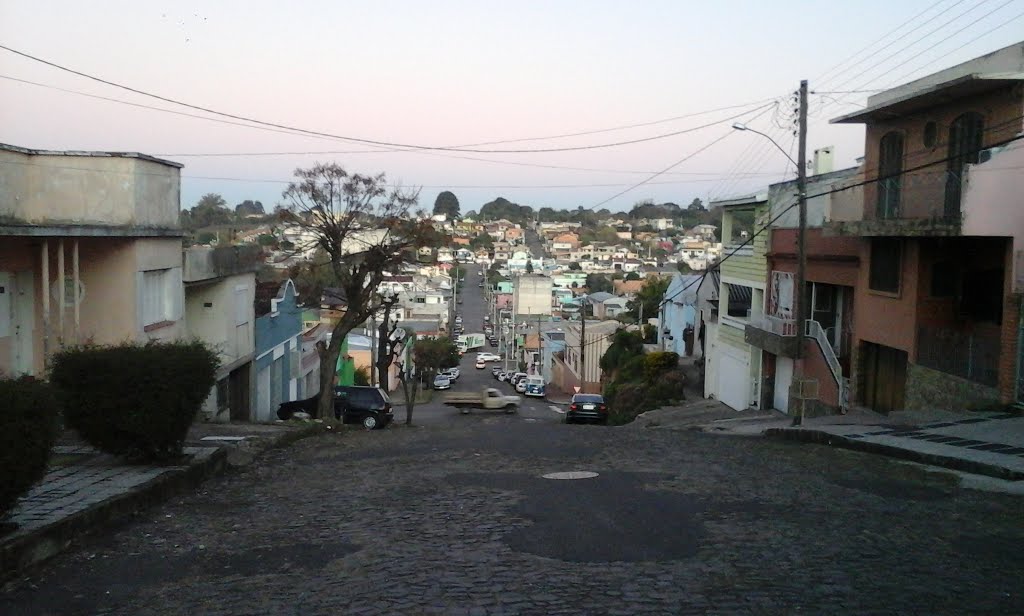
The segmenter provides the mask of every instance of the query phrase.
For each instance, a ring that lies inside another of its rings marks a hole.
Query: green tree
[[[263,204],[260,201],[246,200],[235,206],[235,213],[238,218],[243,218],[250,215],[257,215],[262,216],[266,214]]]
[[[638,272],[630,272],[625,276],[625,280],[628,281],[640,280],[641,278]]]
[[[277,244],[277,240],[275,236],[271,234],[261,234],[257,237],[257,241],[260,245],[265,247],[274,246]]]
[[[586,286],[590,293],[605,292],[613,292],[614,287],[611,281],[605,275],[599,274],[588,274],[586,278]]]
[[[532,260],[528,260],[526,265],[525,270],[527,274],[530,274],[534,273],[534,268],[532,262]]]
[[[196,240],[198,244],[208,245],[217,240],[217,234],[210,232],[202,232],[197,235]]]
[[[493,239],[488,233],[481,233],[470,240],[470,247],[476,249],[486,249],[489,251],[493,250]]]
[[[582,269],[579,263],[574,261],[568,265],[568,269],[572,271],[579,271]]]
[[[701,211],[705,209],[703,204],[700,198],[694,198],[690,204],[687,209],[690,211]]]
[[[639,322],[641,307],[644,320],[658,316],[661,303],[669,286],[670,281],[669,277],[649,276],[647,280],[634,299],[627,303],[629,314]]]
[[[460,205],[456,196],[450,191],[443,191],[436,197],[433,209],[433,214],[444,214],[450,220],[454,220],[460,217]]]
[[[694,270],[685,262],[681,260],[676,263],[676,267],[679,272],[683,274],[688,274],[693,273]]]
[[[226,202],[221,195],[214,193],[207,193],[200,198],[187,217],[189,229],[193,230],[215,225],[219,225],[231,223],[233,219],[232,211],[226,207]]]
[[[424,338],[416,340],[413,350],[416,369],[421,378],[427,382],[431,382],[434,376],[441,370],[457,366],[460,359],[457,347],[451,339],[445,338]]]

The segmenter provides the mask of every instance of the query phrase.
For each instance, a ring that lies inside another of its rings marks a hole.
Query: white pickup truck
[[[460,408],[463,414],[468,414],[471,409],[503,410],[507,413],[516,413],[522,400],[521,396],[511,396],[503,395],[498,389],[488,388],[479,393],[471,392],[453,392],[446,395],[443,401],[446,405]]]

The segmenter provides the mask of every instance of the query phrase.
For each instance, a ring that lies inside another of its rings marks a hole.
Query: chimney
[[[833,171],[834,162],[833,157],[833,146],[827,146],[816,150],[815,149],[813,161],[812,175],[824,174]]]

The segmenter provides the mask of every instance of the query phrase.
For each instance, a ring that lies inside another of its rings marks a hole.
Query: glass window
[[[876,212],[879,220],[899,217],[900,194],[902,182],[903,160],[903,135],[893,130],[882,137],[879,147],[879,156]]]
[[[891,293],[898,293],[900,289],[901,265],[901,245],[899,239],[877,238],[872,240],[871,249],[869,279],[869,287],[873,290]]]

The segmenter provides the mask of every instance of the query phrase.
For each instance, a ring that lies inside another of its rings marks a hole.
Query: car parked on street
[[[392,404],[388,395],[384,390],[377,387],[361,386],[335,386],[335,416],[346,424],[360,424],[368,430],[384,428],[394,419]]]
[[[607,423],[608,417],[608,408],[602,395],[596,394],[587,394],[579,393],[573,395],[568,409],[565,416],[565,423],[569,424],[584,421],[600,423]]]
[[[483,360],[479,358],[477,358],[475,365],[476,370],[477,369],[485,369],[487,365],[487,363]]]
[[[439,374],[434,377],[433,383],[433,389],[438,390],[445,390],[450,389],[451,385],[451,379],[447,375],[443,374]]]
[[[443,370],[440,374],[448,376],[450,380],[455,381],[460,377],[460,369],[457,367],[454,367]]]
[[[498,375],[502,370],[500,366],[493,366],[491,370],[492,375],[493,375],[496,379]]]
[[[516,381],[515,385],[515,389],[517,393],[525,393],[526,389],[526,379],[524,378]]]

